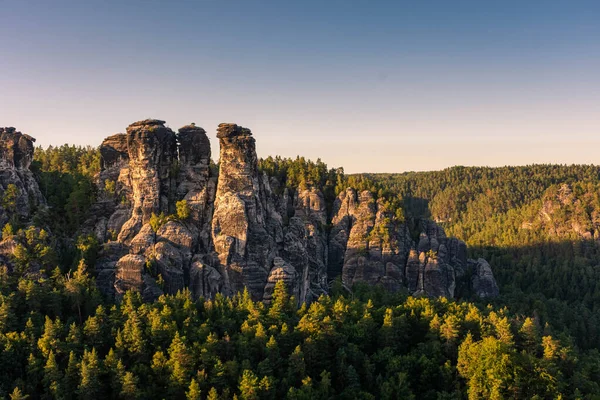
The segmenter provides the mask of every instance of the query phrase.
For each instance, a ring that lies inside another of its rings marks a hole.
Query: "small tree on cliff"
[[[169,218],[162,211],[158,216],[154,213],[151,214],[151,217],[149,221],[151,227],[155,233],[164,225],[168,222]]]
[[[181,200],[176,203],[177,217],[182,221],[186,220],[190,217],[191,211],[191,210],[186,200]]]
[[[14,184],[9,184],[6,188],[3,194],[2,199],[2,206],[10,213],[15,213],[17,205],[17,199],[19,192],[17,186]]]

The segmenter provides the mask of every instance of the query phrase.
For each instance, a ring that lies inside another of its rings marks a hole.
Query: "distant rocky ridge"
[[[391,291],[405,290],[416,295],[455,297],[458,282],[468,281],[473,293],[480,297],[492,297],[499,294],[490,265],[484,260],[467,260],[465,244],[458,239],[446,237],[442,228],[431,221],[420,221],[420,237],[415,241],[404,223],[395,222],[384,201],[376,200],[370,192],[349,189],[339,194],[329,216],[323,195],[318,188],[280,188],[277,180],[259,171],[254,139],[249,129],[233,124],[220,124],[217,130],[220,148],[218,177],[210,168],[210,144],[205,130],[192,124],[174,132],[159,120],[145,120],[131,124],[125,133],[108,137],[101,144],[102,170],[98,178],[100,195],[83,230],[93,233],[104,245],[96,265],[98,286],[107,296],[119,298],[128,289],[138,290],[147,301],[188,287],[194,296],[212,298],[218,293],[232,295],[246,288],[254,300],[270,301],[276,283],[282,279],[299,302],[309,302],[328,291],[332,279],[339,275],[348,289],[358,282],[381,285]],[[189,218],[157,218],[152,216],[176,214],[177,201],[185,200],[189,209]],[[34,190],[27,162],[9,164],[2,162],[3,169],[16,169],[18,164],[30,183],[29,192]],[[29,156],[30,163],[33,146],[25,143]]]

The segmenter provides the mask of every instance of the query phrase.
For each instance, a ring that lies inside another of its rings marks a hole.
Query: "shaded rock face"
[[[280,202],[286,204],[284,218],[287,222],[284,229],[284,246],[281,255],[295,268],[299,282],[298,288],[299,292],[296,297],[300,302],[311,301],[324,293],[328,291],[327,271],[328,257],[328,245],[326,229],[327,219],[327,213],[325,201],[321,192],[313,187],[309,189],[298,190],[290,196],[290,192],[287,188]]]
[[[295,268],[288,264],[280,257],[276,257],[274,260],[274,264],[269,274],[268,279],[264,288],[264,293],[262,298],[266,303],[270,303],[271,301],[275,286],[278,281],[284,281],[290,294],[298,298],[300,295],[300,291],[298,275]]]
[[[467,260],[467,251],[465,243],[455,238],[447,238],[443,229],[432,221],[424,220],[420,222],[421,233],[417,244],[412,240],[407,225],[396,222],[384,201],[375,201],[371,193],[367,191],[356,193],[352,188],[339,195],[334,205],[333,226],[329,240],[329,277],[337,275],[341,269],[342,282],[348,287],[360,282],[382,286],[391,291],[407,289],[410,294],[452,298],[456,295],[457,280],[463,277],[471,260]],[[479,273],[473,268],[472,287],[482,287],[477,293],[482,297],[498,296],[497,287],[490,268],[481,267]]]
[[[200,261],[196,261],[191,265],[190,272],[190,281],[189,285],[192,295],[196,298],[202,297],[207,298],[213,298],[216,294],[221,292],[223,287],[223,276],[213,267],[205,264]]]
[[[406,264],[411,243],[407,227],[394,221],[388,206],[382,200],[376,201],[368,190],[357,194],[353,189],[349,189],[344,193],[340,194],[334,207],[338,211],[338,215],[333,218],[334,226],[330,243],[330,256],[334,261],[329,265],[337,271],[342,264],[342,282],[349,287],[359,282],[384,285],[388,290],[397,291],[404,286],[404,268]],[[341,249],[346,247],[342,257]]]
[[[0,226],[3,226],[16,213],[19,219],[24,220],[29,220],[34,209],[45,206],[45,201],[35,180],[33,174],[29,169],[33,158],[35,139],[14,129],[16,128],[9,127],[7,128],[0,128],[0,198],[4,198],[6,191],[14,185],[16,189],[16,195],[14,209],[6,210],[0,206]]]
[[[382,286],[391,291],[408,290],[411,294],[454,297],[458,280],[467,270],[474,271],[469,283],[481,297],[498,295],[490,266],[483,262],[467,261],[465,243],[446,236],[442,228],[430,221],[421,221],[419,241],[414,242],[405,223],[398,222],[386,202],[375,199],[369,191],[357,192],[350,188],[338,196],[329,216],[323,194],[316,188],[281,188],[279,182],[259,171],[254,139],[250,130],[234,124],[220,124],[217,131],[220,147],[218,179],[210,173],[210,143],[203,129],[192,124],[181,128],[176,134],[159,120],[145,120],[129,125],[126,134],[117,134],[106,139],[101,146],[102,170],[99,178],[100,196],[94,210],[93,230],[105,245],[97,265],[99,286],[105,294],[119,298],[129,288],[140,292],[148,301],[164,293],[173,293],[188,287],[194,297],[212,298],[218,293],[232,295],[246,289],[254,300],[270,301],[277,282],[281,280],[299,303],[312,301],[328,291],[329,281],[339,275],[348,287],[360,282]],[[149,222],[153,213],[174,214],[177,201],[186,200],[191,215],[184,222],[172,217],[153,230]]]
[[[499,289],[493,275],[492,269],[489,264],[485,259],[480,258],[477,260],[469,260],[469,265],[473,270],[472,281],[471,279],[473,293],[477,296],[481,298],[495,297],[499,295]]]
[[[205,131],[201,128],[194,125],[188,125],[179,129],[177,137],[179,145],[179,158],[176,194],[178,199],[182,199],[186,201],[190,209],[190,229],[197,240],[194,244],[201,253],[208,253],[211,249],[212,242],[211,233],[211,225],[213,210],[213,206],[216,190],[216,178],[210,179],[210,161],[211,153],[210,143]]]

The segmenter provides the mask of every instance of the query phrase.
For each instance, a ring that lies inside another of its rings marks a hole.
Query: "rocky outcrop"
[[[481,298],[495,297],[499,295],[499,288],[494,278],[492,270],[488,262],[484,258],[480,258],[477,260],[469,260],[469,266],[473,272],[471,281],[473,294]]]
[[[580,190],[575,190],[570,184],[562,183],[562,184],[549,187],[541,198],[541,205],[536,214],[521,223],[521,229],[528,229],[537,231],[546,235],[550,241],[562,240],[580,240],[585,241],[600,240],[600,211],[594,201],[593,197],[582,195]]]
[[[344,192],[340,193],[334,202],[332,220],[331,219],[332,228],[329,237],[328,260],[329,258],[328,273],[330,277],[336,277],[342,275],[343,268],[346,249],[353,223],[354,214],[358,204],[357,194],[354,189],[350,188]]]
[[[119,241],[126,243],[132,239],[141,226],[148,222],[153,213],[158,214],[162,212],[167,214],[174,209],[176,192],[175,171],[177,167],[177,145],[175,133],[170,129],[164,126],[164,121],[156,120],[145,120],[131,124],[127,129],[127,145],[129,157],[129,166],[128,171],[132,194],[132,210],[130,219],[124,224],[119,236]]]
[[[264,289],[264,293],[262,298],[265,303],[270,303],[276,285],[279,280],[284,282],[289,293],[297,298],[300,296],[300,282],[297,275],[298,275],[295,268],[288,264],[280,257],[276,257],[274,260],[273,267],[270,272]]]
[[[412,240],[407,226],[403,223],[395,220],[395,216],[388,209],[389,205],[380,199],[376,202],[369,191],[364,191],[358,194],[352,189],[348,189],[336,199],[332,221],[333,226],[329,241],[329,268],[330,276],[334,276],[341,269],[342,281],[348,288],[359,282],[382,286],[391,291],[407,289],[410,294],[452,298],[456,295],[457,281],[463,277],[468,267],[466,244],[455,238],[447,238],[443,229],[433,221],[425,220],[420,222],[421,233],[417,244]],[[477,293],[484,297],[492,297],[497,295],[497,290],[492,289],[495,283],[491,269],[482,268],[480,275],[475,270],[472,278],[482,289]]]
[[[223,286],[223,277],[214,267],[205,264],[198,260],[193,262],[190,269],[190,278],[189,287],[192,294],[195,298],[203,297],[204,298],[213,298],[218,293],[222,292]]]
[[[179,157],[177,181],[177,199],[184,199],[191,210],[187,225],[193,235],[197,239],[194,244],[196,251],[206,254],[212,249],[211,224],[213,211],[213,206],[216,190],[216,177],[210,178],[210,168],[211,150],[209,140],[204,129],[191,124],[180,128],[177,135],[179,147]]]
[[[172,294],[188,285],[193,255],[198,252],[208,253],[211,247],[210,225],[216,182],[210,176],[210,144],[204,130],[194,125],[183,126],[177,134],[164,125],[164,121],[150,119],[131,124],[127,129],[127,133],[114,135],[104,140],[100,148],[102,167],[99,179],[101,191],[91,224],[95,226],[94,231],[101,241],[116,242],[119,246],[106,246],[98,264],[100,287],[111,288],[111,280],[117,297],[129,288],[136,289],[149,298],[159,295],[162,291]],[[185,200],[189,209],[189,217],[184,221],[166,217],[175,214],[177,201]],[[149,223],[152,216],[162,214],[168,219],[154,232]],[[155,278],[160,274],[164,282],[163,288],[159,290]]]
[[[329,253],[331,258],[330,269],[331,275],[338,271],[341,263],[342,282],[349,287],[358,282],[364,282],[375,285],[379,284],[393,291],[399,291],[404,285],[404,269],[409,253],[411,243],[409,234],[406,225],[395,220],[389,207],[382,199],[376,201],[370,191],[362,191],[359,195],[351,188],[338,196],[334,208],[337,212],[333,220],[334,225],[331,236]]]
[[[142,274],[146,264],[146,260],[142,255],[127,254],[116,262],[116,271],[115,286],[117,294],[121,296],[128,290],[143,291],[143,279]]]
[[[96,263],[96,280],[101,291],[109,297],[119,298],[128,290],[138,290],[145,300],[152,300],[164,293],[174,293],[187,287],[194,297],[212,298],[218,293],[232,295],[246,289],[254,300],[270,301],[277,282],[282,281],[299,303],[312,301],[327,292],[332,279],[339,275],[348,289],[359,282],[382,286],[391,291],[408,290],[410,294],[454,297],[460,285],[467,286],[479,297],[497,296],[498,290],[490,265],[484,260],[466,260],[466,245],[457,239],[447,238],[442,228],[431,221],[420,221],[420,237],[414,242],[407,225],[396,217],[390,204],[367,191],[358,192],[350,187],[338,195],[330,215],[322,192],[309,184],[295,187],[259,171],[254,139],[250,130],[234,124],[220,124],[217,131],[220,146],[219,173],[212,175],[210,142],[204,130],[192,124],[182,127],[175,133],[160,120],[148,119],[131,124],[126,131],[106,138],[100,147],[101,171],[98,177],[98,199],[80,233],[94,233],[103,245]],[[15,217],[25,222],[45,201],[29,168],[33,157],[33,139],[11,128],[1,128],[0,133],[0,196],[12,196],[11,209],[0,209],[0,223]],[[7,262],[16,244],[7,239],[0,243],[0,262]],[[560,188],[557,197],[562,206],[576,205],[568,189]],[[547,202],[543,211],[552,219],[554,205]]]
[[[220,147],[218,178],[210,173],[210,143],[203,129],[192,124],[181,128],[176,134],[159,120],[145,120],[129,125],[126,134],[117,134],[106,139],[101,146],[102,168],[99,181],[101,196],[96,208],[95,231],[105,245],[97,266],[99,283],[104,292],[120,297],[126,289],[138,290],[149,300],[163,293],[174,293],[188,286],[194,297],[212,298],[218,293],[232,295],[247,289],[252,299],[270,302],[277,281],[284,281],[289,291],[300,303],[312,301],[328,291],[330,281],[340,274],[347,288],[359,282],[382,286],[391,291],[408,290],[411,294],[454,297],[457,283],[467,269],[466,246],[458,240],[446,237],[442,228],[430,221],[422,221],[419,242],[413,242],[407,225],[396,218],[390,205],[367,191],[357,192],[350,188],[338,195],[329,216],[323,194],[316,187],[291,188],[259,171],[254,139],[249,129],[233,124],[220,124],[217,131]],[[494,295],[492,270],[483,266],[468,269],[474,271],[471,284],[484,297]],[[173,217],[178,202],[184,200],[190,215],[184,220]],[[149,223],[152,216],[161,213],[166,217]],[[160,288],[157,282],[158,275],[162,278]]]
[[[268,198],[265,188],[268,184],[259,175],[254,139],[248,129],[232,124],[220,124],[216,135],[220,141],[220,169],[212,223],[212,236],[215,250],[218,256],[220,270],[224,277],[226,291],[232,294],[247,289],[254,300],[262,299],[266,282],[276,254],[276,243],[271,230],[277,230],[277,221],[267,221],[273,218],[267,205]]]
[[[0,198],[7,209],[0,205],[0,226],[2,226],[12,218],[16,218],[22,221],[30,220],[34,210],[45,205],[45,200],[33,175],[29,168],[33,159],[35,138],[17,131],[11,127],[7,128],[0,128]]]
[[[326,228],[327,224],[327,213],[325,200],[322,193],[317,189],[311,188],[297,191],[294,196],[293,205],[294,212],[286,231],[284,254],[295,268],[300,280],[298,298],[300,302],[311,301],[328,291],[327,271],[328,259],[328,244]]]

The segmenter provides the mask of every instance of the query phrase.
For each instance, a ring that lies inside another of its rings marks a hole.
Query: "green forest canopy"
[[[407,223],[424,216],[439,221],[449,234],[467,242],[471,256],[488,258],[501,288],[501,296],[489,304],[472,299],[450,301],[392,295],[375,288],[355,287],[351,296],[337,285],[330,295],[297,310],[280,284],[270,306],[250,301],[247,295],[193,301],[187,291],[144,305],[135,293],[128,293],[120,304],[112,304],[101,297],[94,284],[93,267],[98,244],[90,237],[74,237],[96,197],[95,177],[100,167],[98,149],[66,146],[36,150],[33,169],[50,206],[49,214],[36,215],[38,229],[14,225],[4,230],[20,244],[13,261],[18,268],[10,274],[5,267],[0,274],[0,396],[15,398],[205,398],[217,399],[326,398],[488,399],[495,398],[592,398],[600,392],[600,356],[598,264],[599,167],[583,165],[539,165],[497,168],[457,167],[424,173],[344,175],[343,169],[330,169],[319,160],[269,158],[260,161],[261,169],[278,180],[280,189],[312,186],[322,190],[330,210],[337,194],[348,187],[370,191],[398,209]],[[553,210],[549,220],[540,217],[540,210]],[[29,274],[32,264],[42,269],[42,274]]]

